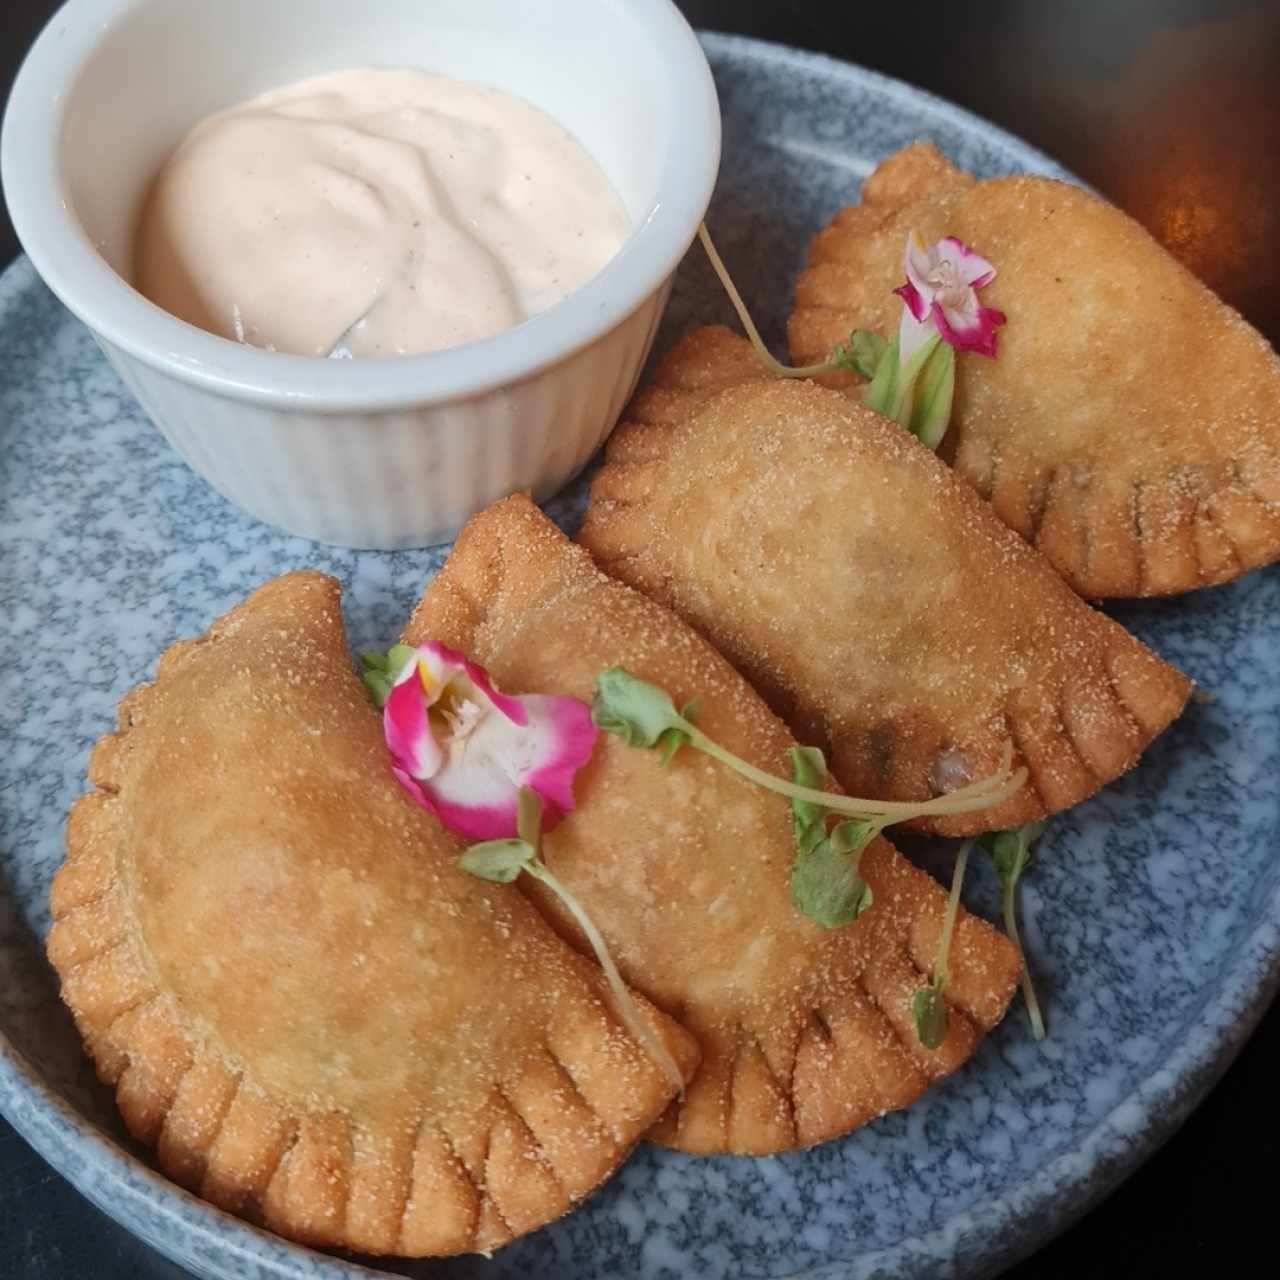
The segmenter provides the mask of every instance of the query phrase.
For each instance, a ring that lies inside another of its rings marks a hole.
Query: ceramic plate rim
[[[1262,918],[1217,976],[1185,1041],[1164,1064],[1149,1074],[1082,1138],[1029,1177],[1006,1185],[926,1233],[900,1238],[893,1245],[796,1274],[794,1280],[863,1280],[894,1274],[922,1277],[963,1274],[1010,1265],[1052,1239],[1127,1178],[1170,1137],[1229,1066],[1280,988],[1280,887],[1258,907]],[[193,1237],[198,1224],[180,1212],[185,1207],[216,1228],[218,1244],[272,1280],[300,1280],[299,1261],[316,1280],[354,1280],[386,1273],[289,1243],[205,1203],[169,1181],[95,1126],[50,1087],[0,1030],[0,1111],[27,1142],[92,1203],[164,1256],[169,1256],[162,1236],[149,1228],[149,1222],[167,1223]],[[1033,172],[1069,177],[1060,165],[1015,135],[938,96],[897,79],[830,56],[743,36],[700,30],[709,53],[815,69],[920,114],[945,117],[951,125],[999,144]],[[4,285],[20,272],[35,273],[21,255],[0,277]],[[97,1151],[102,1163],[94,1167],[81,1159],[85,1142]],[[1031,1229],[1012,1230],[1033,1212],[1038,1219]],[[67,1142],[66,1129],[74,1134],[79,1153]]]

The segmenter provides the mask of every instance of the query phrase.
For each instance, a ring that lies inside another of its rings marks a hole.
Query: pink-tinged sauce
[[[386,357],[445,349],[494,334],[554,305],[594,276],[620,248],[631,229],[626,212],[602,170],[566,130],[534,105],[501,91],[410,70],[362,69],[327,75],[272,92],[203,121],[179,146],[157,178],[140,222],[134,284],[158,306],[207,331],[267,349],[313,356]]]

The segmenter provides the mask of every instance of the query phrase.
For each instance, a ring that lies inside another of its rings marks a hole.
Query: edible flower
[[[801,367],[786,366],[769,352],[704,223],[698,234],[712,266],[740,318],[752,346],[774,376],[782,378],[813,378],[840,370],[854,371],[869,381],[862,395],[865,404],[902,425],[930,448],[937,449],[948,428],[954,399],[956,354],[969,352],[996,357],[996,329],[1007,321],[1004,313],[979,303],[976,293],[997,275],[993,265],[957,238],[949,235],[928,247],[914,230],[908,236],[905,257],[907,281],[894,291],[905,304],[898,331],[890,341],[872,331],[854,330],[826,361]]]
[[[958,352],[975,352],[994,359],[996,355],[996,328],[1007,321],[1004,313],[979,303],[976,291],[991,282],[997,273],[992,265],[957,238],[950,235],[927,247],[915,230],[908,235],[905,257],[907,281],[894,291],[905,304],[899,332],[900,358],[905,364],[933,332]]]
[[[393,773],[411,797],[452,829],[476,841],[516,837],[520,788],[530,788],[541,800],[543,824],[549,829],[574,807],[573,783],[576,773],[590,758],[598,735],[587,706],[575,698],[540,695],[509,696],[496,689],[483,668],[448,647],[432,642],[415,646],[396,646],[385,655],[364,654],[365,681],[383,711],[384,735],[393,759]]]
[[[871,380],[863,394],[864,403],[898,422],[931,448],[937,448],[948,429],[954,397],[956,353],[973,352],[994,358],[996,354],[996,328],[1007,320],[1003,313],[978,302],[977,290],[995,278],[995,267],[955,237],[947,236],[928,247],[914,230],[908,235],[905,254],[906,282],[894,291],[904,303],[898,331],[887,345],[876,335],[855,334],[850,344],[857,370]]]

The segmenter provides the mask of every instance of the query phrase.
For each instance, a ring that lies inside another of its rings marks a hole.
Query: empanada
[[[174,645],[160,661],[156,683],[134,691],[121,703],[119,731],[98,743],[89,772],[98,790],[78,801],[68,824],[68,854],[51,890],[55,924],[47,945],[68,1002],[103,1079],[115,1085],[124,1121],[174,1179],[214,1202],[302,1242],[369,1252],[422,1255],[491,1249],[563,1213],[601,1181],[662,1112],[676,1090],[660,1067],[625,1032],[599,970],[559,940],[517,890],[480,883],[455,867],[464,845],[404,796],[392,776],[380,723],[351,667],[334,580],[303,572],[271,582],[213,626],[202,640]],[[647,1004],[644,1013],[686,1071],[696,1064],[697,1049],[686,1033]]]
[[[905,430],[834,390],[765,378],[743,340],[722,329],[696,332],[669,355],[611,440],[580,538],[605,570],[667,605],[707,636],[755,685],[801,740],[824,747],[836,776],[852,795],[916,801],[992,773],[1008,740],[1031,772],[1027,787],[997,808],[932,821],[932,829],[951,835],[1015,826],[1075,804],[1132,766],[1146,745],[1181,711],[1190,684],[1120,627],[1079,600],[1042,557],[996,519],[989,506]],[[760,379],[722,389],[743,374]]]
[[[704,1053],[700,1071],[653,1136],[691,1153],[769,1153],[823,1141],[914,1100],[931,1082],[959,1066],[1005,1011],[1018,975],[1018,955],[1001,933],[963,913],[951,954],[950,1033],[937,1051],[924,1049],[914,1031],[908,1002],[934,964],[946,894],[881,839],[867,849],[861,865],[875,904],[851,925],[830,931],[803,916],[791,902],[788,880],[796,849],[788,803],[704,757],[687,750],[664,768],[657,754],[605,735],[576,783],[577,810],[545,840],[545,861],[586,907],[627,980],[696,1034]],[[473,518],[412,619],[405,641],[435,640],[472,655],[508,690],[590,697],[598,674],[616,663],[670,691],[678,704],[699,697],[698,725],[728,748],[760,766],[790,775],[786,752],[795,742],[728,662],[667,610],[606,576],[525,498],[512,498]],[[528,889],[557,927],[585,946],[559,901],[532,884]]]
[[[994,264],[998,275],[982,292],[982,302],[1007,314],[995,360],[966,355],[957,362],[957,398],[943,453],[1010,526],[1039,548],[1078,591],[1089,598],[1172,594],[1225,581],[1280,557],[1280,360],[1267,341],[1168,254],[1140,225],[1112,206],[1074,186],[1039,177],[1007,177],[976,183],[926,144],[916,144],[886,160],[864,185],[862,204],[843,211],[814,239],[789,326],[791,352],[798,364],[821,360],[856,327],[894,333],[902,307],[890,290],[903,282],[903,248],[911,229],[928,241],[956,235]],[[827,380],[851,390],[861,384],[843,372]]]

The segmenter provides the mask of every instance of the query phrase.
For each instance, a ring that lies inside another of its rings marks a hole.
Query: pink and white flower
[[[905,303],[899,334],[900,361],[905,365],[935,332],[958,352],[971,351],[994,358],[996,354],[996,329],[1007,321],[1003,312],[980,304],[976,291],[991,282],[997,273],[992,265],[957,238],[948,236],[928,247],[914,230],[908,237],[905,256],[907,282],[894,291]]]
[[[544,824],[548,829],[574,807],[573,778],[591,756],[598,733],[586,704],[574,698],[540,695],[507,696],[495,689],[484,669],[444,645],[424,643],[397,674],[383,709],[385,738],[393,757],[393,772],[410,796],[456,831],[477,841],[516,837],[519,789],[527,786],[543,798]]]

